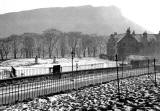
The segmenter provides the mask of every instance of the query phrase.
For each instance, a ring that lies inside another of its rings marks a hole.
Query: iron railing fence
[[[82,70],[70,72],[65,72],[61,73],[61,78],[53,79],[51,79],[51,75],[49,79],[42,79],[41,81],[27,82],[24,83],[23,80],[21,83],[17,84],[10,84],[5,86],[5,85],[0,86],[0,105],[2,105],[13,104],[17,102],[22,101],[29,99],[32,99],[36,97],[53,94],[56,93],[65,92],[69,90],[76,89],[76,90],[83,87],[91,85],[100,84],[111,81],[115,80],[115,81],[119,80],[117,78],[117,72],[119,77],[119,79],[127,78],[144,75],[150,75],[154,76],[150,79],[154,81],[156,84],[155,77],[158,76],[159,76],[159,70],[156,70],[160,67],[158,66],[156,66],[154,62],[154,64],[149,64],[142,67],[137,67],[119,66],[112,68],[108,69],[108,70],[105,68],[94,69]]]
[[[49,74],[51,73],[50,69],[54,67],[16,67],[14,68],[16,71],[16,77],[32,76],[38,75],[42,75]],[[92,69],[104,68],[104,63],[97,63],[95,64],[78,65],[74,65],[73,67],[73,71],[85,70]],[[10,78],[11,72],[12,74],[11,68],[10,66],[10,68],[6,68],[0,69],[0,79],[5,79]],[[61,66],[61,72],[68,72],[72,71],[72,66]]]

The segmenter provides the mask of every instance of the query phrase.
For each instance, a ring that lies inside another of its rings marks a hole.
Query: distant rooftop
[[[147,37],[148,41],[152,41],[150,40],[155,39],[156,41],[157,37],[160,37],[160,35],[156,34],[147,34]],[[124,34],[120,34],[114,35],[114,36],[117,42],[118,42],[124,37],[126,33],[122,33]],[[135,34],[134,37],[138,42],[141,42],[141,38],[143,37],[143,34]]]

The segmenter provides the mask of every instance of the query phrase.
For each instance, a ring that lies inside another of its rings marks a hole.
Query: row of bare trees
[[[3,39],[0,39],[0,56],[2,60],[4,59],[15,58],[13,59],[20,58],[31,58],[36,56],[44,58],[49,57],[47,58],[52,58],[53,56],[62,57],[67,57],[71,56],[71,50],[74,49],[76,55],[75,56],[79,57],[94,56],[94,57],[99,55],[101,52],[105,52],[106,42],[105,38],[104,36],[100,36],[88,34],[83,34],[80,32],[62,32],[58,30],[54,29],[47,29],[49,30],[45,30],[42,34],[34,33],[25,33],[21,35],[15,35],[15,34]]]

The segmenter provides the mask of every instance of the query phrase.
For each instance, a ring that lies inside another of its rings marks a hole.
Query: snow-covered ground
[[[52,68],[54,64],[55,65],[61,65],[62,69],[62,73],[63,72],[71,71],[72,69],[72,59],[70,58],[58,58],[56,59],[56,63],[53,63],[53,59],[43,59],[39,58],[37,64],[35,64],[35,59],[33,58],[31,59],[14,59],[10,60],[0,63],[0,77],[1,79],[6,77],[8,77],[8,73],[10,72],[7,72],[8,70],[11,71],[11,66],[13,66],[16,70],[17,77],[18,76],[26,76],[33,75],[44,74],[48,74],[49,72],[49,68]],[[116,65],[115,61],[103,60],[104,59],[94,58],[74,58],[73,61],[73,70],[82,70],[89,69],[102,68],[111,67],[115,67]]]
[[[26,67],[52,67],[54,65],[59,64],[63,66],[71,66],[72,64],[72,59],[70,58],[58,58],[56,59],[56,63],[53,63],[53,59],[43,59],[39,58],[38,60],[38,64],[35,64],[35,59],[33,58],[29,59],[14,59],[3,62],[0,65],[2,67],[12,67],[10,66],[19,67],[23,67],[21,66]],[[104,64],[104,67],[113,67],[115,66],[115,62],[113,61],[106,60],[97,58],[74,58],[73,61],[74,66],[77,62],[80,65],[97,64],[102,63]]]

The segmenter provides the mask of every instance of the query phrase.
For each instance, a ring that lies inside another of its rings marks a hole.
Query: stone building
[[[132,34],[130,33],[130,29],[127,29],[127,31],[124,37],[118,40],[117,43],[117,47],[116,45],[117,51],[116,52],[118,56],[118,59],[124,59],[128,56],[130,55],[134,55],[138,53],[139,53],[140,49],[140,44],[137,40],[136,38],[135,40],[134,34]]]
[[[148,51],[149,43],[150,45],[151,41],[153,41],[157,39],[157,34],[147,34],[147,32],[145,32],[142,34],[135,34],[135,32],[131,33],[130,28],[128,28],[125,34],[118,34],[111,36],[110,37],[107,44],[107,54],[109,56],[107,57],[112,56],[112,60],[115,58],[113,58],[116,54],[118,55],[118,59],[121,60],[126,58],[127,56],[132,55],[137,55],[142,54],[143,56],[144,46]],[[115,40],[115,43],[112,41]]]

